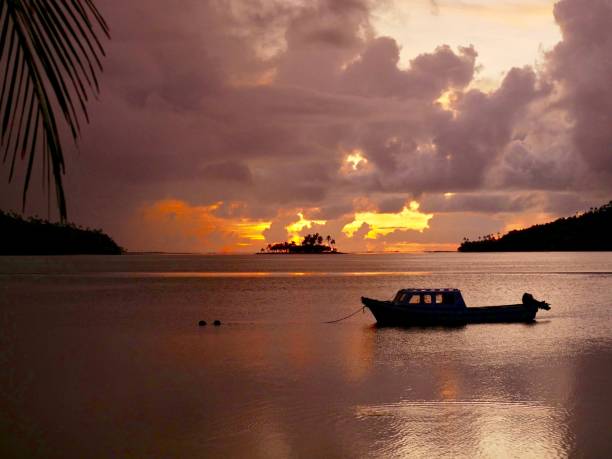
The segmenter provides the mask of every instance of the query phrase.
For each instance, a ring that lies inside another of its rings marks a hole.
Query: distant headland
[[[121,254],[126,251],[118,245],[108,235],[97,229],[82,228],[71,224],[64,224],[54,223],[37,218],[26,219],[14,213],[6,213],[0,210],[0,249],[0,255],[64,255],[87,254]]]
[[[337,250],[335,246],[335,240],[329,235],[324,238],[320,233],[307,234],[299,245],[295,241],[287,242],[281,242],[267,245],[267,247],[263,248],[257,254],[338,254],[342,253]],[[327,244],[323,244],[325,240]]]
[[[550,251],[612,251],[612,200],[609,203],[598,208],[592,208],[585,212],[571,217],[561,218],[545,224],[535,225],[525,229],[511,231],[502,236],[488,235],[475,240],[464,239],[457,251],[463,252]]]

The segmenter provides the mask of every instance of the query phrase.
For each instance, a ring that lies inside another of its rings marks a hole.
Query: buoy
[[[203,326],[207,325],[207,322],[203,320],[200,320],[198,323],[199,326]]]
[[[221,321],[219,320],[215,320],[213,323],[214,326],[219,326],[221,325]]]

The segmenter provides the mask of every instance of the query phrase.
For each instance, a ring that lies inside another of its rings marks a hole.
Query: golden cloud
[[[355,214],[354,220],[343,227],[342,232],[349,237],[353,237],[354,233],[358,231],[364,224],[368,225],[370,229],[364,238],[375,239],[380,235],[386,235],[398,230],[402,231],[407,230],[415,230],[421,232],[429,227],[428,223],[434,214],[427,214],[419,211],[419,204],[415,201],[411,201],[408,207],[406,206],[398,213],[359,212]]]
[[[325,220],[309,220],[305,218],[302,212],[298,212],[297,215],[300,219],[295,222],[291,223],[285,227],[290,237],[289,241],[294,241],[297,243],[301,242],[302,239],[300,235],[301,231],[306,228],[310,228],[314,225],[324,225],[328,222]]]
[[[349,170],[356,171],[363,167],[367,165],[368,161],[362,151],[357,149],[355,149],[346,156],[345,160],[348,166]]]

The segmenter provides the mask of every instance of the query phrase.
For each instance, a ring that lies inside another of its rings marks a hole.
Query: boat
[[[538,301],[529,292],[522,295],[522,303],[496,306],[467,307],[459,289],[449,288],[427,289],[400,289],[393,299],[385,301],[362,297],[362,304],[372,312],[379,326],[411,326],[444,325],[457,326],[472,323],[486,323],[533,322],[539,309],[550,310],[550,305],[544,301]]]

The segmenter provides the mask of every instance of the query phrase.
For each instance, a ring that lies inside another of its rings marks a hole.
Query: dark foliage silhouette
[[[60,219],[66,222],[67,212],[62,180],[65,169],[64,154],[61,138],[62,126],[58,124],[57,117],[61,115],[75,143],[80,134],[79,114],[89,121],[86,105],[89,95],[97,95],[99,89],[96,73],[102,70],[101,61],[104,51],[97,34],[99,28],[108,38],[110,29],[91,0],[0,0],[0,62],[2,66],[0,85],[0,151],[4,164],[9,164],[9,182],[13,178],[17,158],[27,161],[22,201],[24,209],[35,158],[42,163],[43,182],[50,197],[51,180],[53,180]]]
[[[546,224],[537,225],[521,230],[514,230],[502,236],[494,235],[487,235],[477,240],[464,239],[458,250],[462,252],[514,251],[612,251],[612,200],[609,203],[598,208],[591,208],[586,212],[571,217],[561,218]]]
[[[72,254],[121,254],[125,251],[113,241],[108,235],[97,229],[82,228],[71,224],[52,223],[38,218],[25,219],[15,214],[0,211],[0,232],[3,236],[0,240],[0,255],[49,255]]]
[[[317,232],[313,234],[307,234],[299,246],[295,241],[270,244],[260,250],[260,253],[272,253],[295,254],[314,254],[335,253],[339,253],[334,246],[335,240],[329,235],[325,238]],[[325,239],[328,244],[326,245],[322,243]]]

